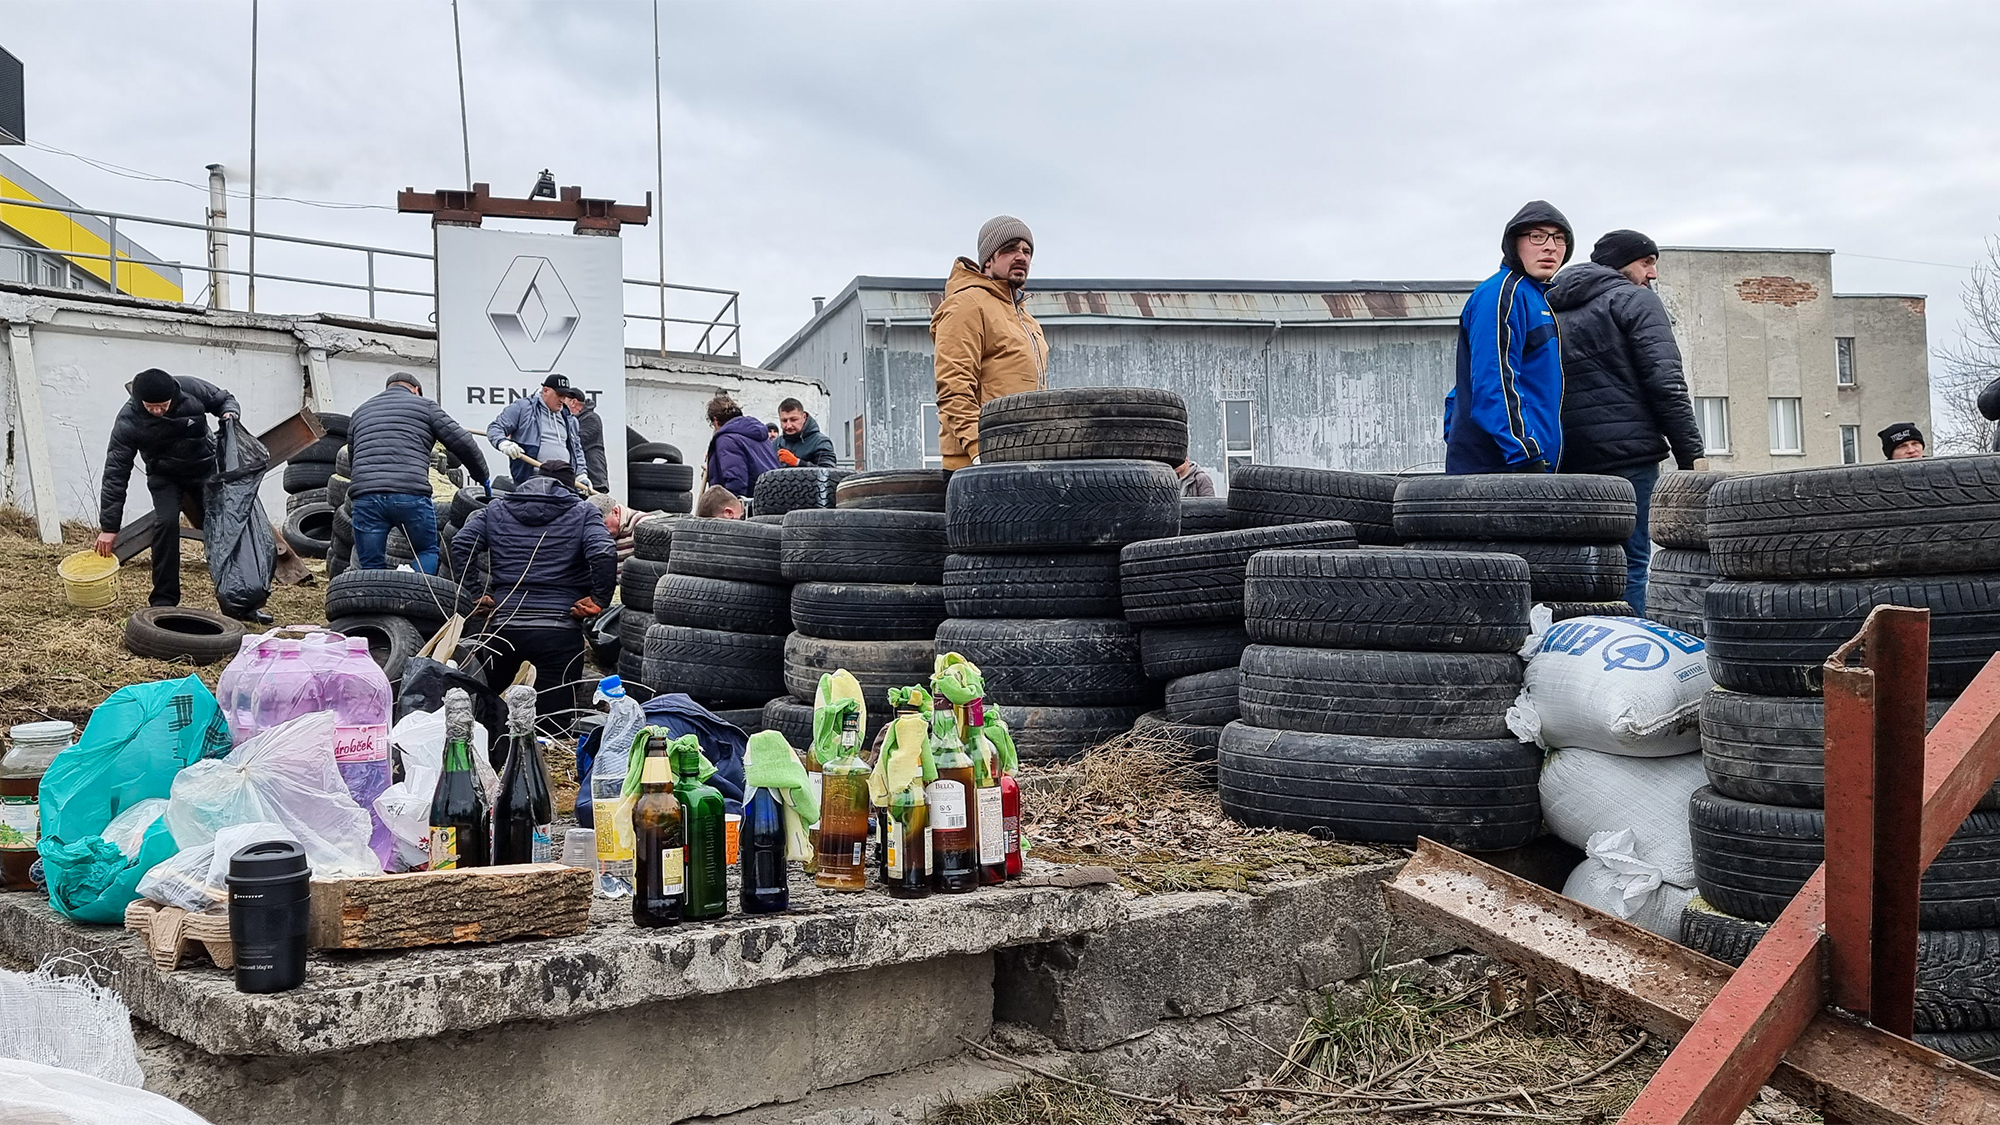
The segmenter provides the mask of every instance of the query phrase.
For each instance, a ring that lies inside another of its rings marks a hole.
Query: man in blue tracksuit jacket
[[[1569,258],[1574,239],[1571,226],[1560,210],[1538,199],[1523,206],[1509,222],[1502,239],[1503,268],[1476,288],[1460,314],[1455,387],[1445,398],[1446,473],[1555,472],[1561,460],[1563,379],[1557,322],[1545,296],[1546,284]]]

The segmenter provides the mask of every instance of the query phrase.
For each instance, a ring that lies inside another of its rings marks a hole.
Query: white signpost
[[[621,242],[616,236],[528,233],[440,223],[435,229],[440,400],[447,412],[481,439],[496,476],[509,471],[505,458],[485,438],[486,428],[512,400],[536,395],[549,374],[560,373],[587,395],[605,426],[609,480],[593,482],[620,497],[626,494],[626,461],[624,456],[625,380]]]

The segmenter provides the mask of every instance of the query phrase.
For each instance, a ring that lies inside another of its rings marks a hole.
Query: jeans
[[[1637,506],[1637,517],[1635,529],[1624,545],[1627,562],[1627,583],[1624,600],[1633,607],[1636,615],[1644,617],[1646,604],[1646,587],[1652,550],[1648,527],[1652,493],[1659,476],[1659,465],[1655,463],[1619,470],[1611,470],[1607,474],[1624,478],[1633,485]]]
[[[356,566],[361,569],[387,569],[386,542],[391,527],[402,527],[413,549],[415,568],[429,574],[437,573],[439,564],[436,510],[431,495],[372,493],[351,498]]]

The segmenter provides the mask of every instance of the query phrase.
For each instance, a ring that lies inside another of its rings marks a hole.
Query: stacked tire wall
[[[1706,520],[1708,494],[1716,484],[1734,473],[1678,471],[1661,476],[1653,494],[1649,533],[1655,547],[1648,581],[1646,615],[1651,620],[1696,637],[1704,637],[1703,600],[1707,589],[1717,577],[1709,550]]]
[[[653,694],[684,693],[710,710],[738,710],[761,704],[784,689],[784,640],[789,631],[790,584],[782,571],[782,527],[739,520],[693,518],[673,521],[664,571],[655,581],[650,602],[652,621],[644,633],[639,682]],[[621,579],[621,597],[631,599],[656,564],[634,557]]]
[[[1412,549],[1466,552],[1499,552],[1519,556],[1528,564],[1533,602],[1548,605],[1555,621],[1583,615],[1630,616],[1633,608],[1622,600],[1627,578],[1624,545],[1636,518],[1632,485],[1616,476],[1513,474],[1415,477],[1401,483],[1396,491],[1395,531]]]

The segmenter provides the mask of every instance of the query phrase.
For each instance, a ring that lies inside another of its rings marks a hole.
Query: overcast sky
[[[1963,272],[2000,228],[2000,100],[1993,58],[2000,4],[1026,3],[989,4],[662,4],[666,187],[661,209],[669,280],[741,291],[746,361],[761,361],[807,319],[812,295],[834,295],[857,273],[941,276],[990,214],[1012,211],[1034,227],[1041,277],[1352,279],[1478,278],[1495,269],[1500,225],[1527,198],[1555,201],[1587,243],[1609,227],[1638,227],[1665,244],[1833,247],[1838,290],[1929,294],[1933,347],[1957,336]],[[449,0],[265,2],[260,13],[259,193],[391,207],[398,187],[458,187],[463,179]],[[6,1],[0,43],[27,65],[30,140],[150,174],[196,182],[218,161],[244,186],[249,162],[250,3],[123,3]],[[502,194],[525,195],[543,166],[592,195],[636,201],[655,186],[651,4],[515,3],[461,2],[472,174]],[[32,146],[4,152],[85,205],[200,221],[205,196],[189,187],[124,178]],[[424,218],[272,201],[259,204],[258,229],[428,250]],[[338,297],[261,286],[260,309],[300,312],[343,305]],[[628,276],[656,271],[652,227],[626,230]],[[141,232],[152,250],[198,260],[196,239]],[[260,250],[259,268],[329,271],[330,265]]]

